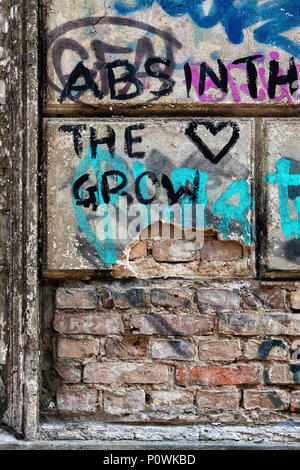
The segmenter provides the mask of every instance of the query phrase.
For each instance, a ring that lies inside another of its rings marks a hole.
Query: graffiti
[[[217,75],[213,68],[205,62],[195,62],[185,64],[185,73],[187,92],[189,98],[191,87],[193,87],[197,94],[199,101],[203,102],[218,103],[225,100],[230,90],[232,98],[235,103],[240,103],[242,100],[242,94],[258,101],[263,101],[268,98],[277,101],[281,101],[285,99],[290,102],[294,102],[298,97],[296,93],[299,89],[298,82],[298,77],[300,70],[300,64],[295,63],[294,58],[290,58],[288,72],[285,74],[279,63],[280,56],[275,50],[270,53],[270,59],[268,69],[264,66],[265,56],[261,54],[256,54],[236,60],[226,65],[219,59],[217,60],[220,79]],[[239,70],[243,71],[248,83],[238,85],[235,75]],[[220,90],[220,96],[215,97],[215,90]],[[210,89],[212,93],[208,93]],[[280,93],[276,92],[280,89]]]
[[[277,347],[279,348],[286,349],[286,345],[284,343],[281,339],[271,339],[269,340],[264,340],[259,346],[258,352],[257,355],[258,359],[265,360],[267,359],[272,349]]]
[[[181,49],[182,45],[170,32],[160,30],[148,24],[126,18],[110,17],[88,17],[68,22],[56,28],[49,33],[47,43],[48,51],[55,73],[61,86],[57,85],[48,74],[48,85],[60,94],[60,103],[67,98],[80,104],[82,95],[87,89],[91,89],[97,99],[101,99],[110,93],[113,99],[133,99],[127,92],[132,82],[130,78],[134,77],[137,88],[136,93],[140,93],[142,80],[146,77],[157,78],[161,82],[163,90],[154,90],[154,99],[169,92],[165,84],[169,82],[169,91],[173,87],[172,75],[175,68],[174,55],[174,50]],[[137,31],[136,48],[111,44],[98,39],[92,39],[87,50],[76,40],[66,37],[66,34],[78,29],[89,27],[101,27],[110,26],[127,28]],[[63,56],[66,51],[77,53],[79,60],[72,72],[66,75],[63,72]],[[155,58],[154,48],[151,36],[159,38],[161,50],[165,53],[164,58]],[[125,66],[127,70],[127,78],[123,77],[115,78],[114,69]],[[86,67],[83,63],[91,58],[88,50],[92,52],[96,60],[91,68]],[[111,61],[107,58],[115,54],[122,55],[127,54],[125,60]],[[126,84],[117,96],[114,88],[115,84],[121,81]],[[77,78],[85,78],[85,85],[76,84]],[[135,53],[135,58],[133,62],[128,61],[128,55]],[[146,62],[145,71],[140,70],[144,57]],[[163,64],[165,70],[158,69],[157,64]],[[99,91],[98,82],[101,83],[101,91]],[[95,78],[99,74],[98,81]]]
[[[246,215],[251,207],[251,198],[247,181],[240,180],[232,183],[213,205],[213,215],[221,215],[221,219],[219,225],[219,230],[226,240],[228,237],[229,224],[234,220],[238,221],[243,230],[244,240],[245,243],[249,244],[251,240],[251,227]],[[229,199],[238,193],[240,197],[238,206],[227,202]]]
[[[265,22],[254,29],[253,34],[254,38],[257,42],[278,47],[291,54],[300,57],[300,45],[287,37],[283,34],[300,25],[300,8],[299,0],[288,2],[285,0],[270,0],[262,3],[257,0],[213,0],[209,12],[205,12],[204,7],[204,0],[156,0],[163,10],[171,16],[175,17],[188,14],[194,23],[201,28],[209,29],[215,26],[219,23],[223,26],[229,40],[234,44],[239,44],[243,42],[245,37],[244,32],[245,29],[258,23]],[[140,10],[144,10],[152,6],[155,0],[136,0],[133,4],[123,0],[115,0],[115,9],[120,14],[127,14]]]
[[[298,217],[299,218],[291,218],[289,204],[289,190],[290,186],[300,186],[300,175],[298,174],[294,175],[290,173],[291,161],[285,158],[280,158],[276,163],[277,173],[266,175],[263,181],[278,185],[279,201],[279,210],[282,230],[286,238],[289,238],[294,233],[296,240],[300,232],[300,196],[295,197],[294,202],[294,208]]]
[[[264,53],[260,51],[228,62],[220,58],[215,58],[216,64],[208,60],[186,58],[184,62],[177,63],[176,58],[183,45],[176,38],[170,29],[164,31],[145,23],[122,17],[87,17],[67,22],[51,31],[48,36],[48,57],[54,72],[54,77],[48,75],[48,85],[60,95],[58,102],[63,103],[66,99],[82,104],[81,98],[89,89],[96,101],[100,101],[109,96],[111,100],[126,101],[135,99],[144,94],[147,101],[157,100],[166,96],[179,94],[184,99],[198,100],[205,103],[222,103],[229,95],[235,103],[250,99],[261,102],[267,100],[295,102],[300,98],[299,82],[300,64],[296,62],[294,57],[300,57],[300,46],[295,44],[298,54],[291,48],[283,49],[290,54],[289,64],[283,68],[281,64],[279,51],[273,50],[269,53],[269,61]],[[95,28],[96,34],[80,39],[67,37],[67,35],[88,27]],[[123,32],[122,39],[118,36],[114,39],[113,31],[121,27]],[[106,39],[108,27],[115,28],[108,33],[113,39],[110,43]],[[128,36],[134,31],[133,41],[126,41],[128,31]],[[71,64],[65,57],[73,57]],[[276,46],[275,42],[270,41],[271,45]],[[242,83],[242,74],[246,82]],[[284,42],[289,40],[282,36]],[[192,56],[197,51],[191,51]]]
[[[201,158],[212,166],[220,164],[238,139],[240,130],[236,122],[223,121],[212,123],[208,121],[199,122],[191,121],[182,130],[182,138],[186,137],[188,142],[195,143],[190,136],[190,129],[194,129],[198,126],[208,130],[213,138],[219,138],[220,131],[228,129],[230,139],[214,159],[207,158],[206,150],[210,148],[201,137],[202,147],[195,145],[199,157],[195,161],[187,159],[180,168],[173,165],[171,161],[156,160],[152,151],[149,156],[143,149],[143,133],[147,135],[147,124],[140,123],[124,126],[123,139],[124,159],[116,152],[116,148],[120,148],[120,131],[116,132],[112,125],[103,126],[100,134],[94,127],[81,124],[60,126],[58,131],[72,135],[74,152],[80,162],[75,172],[72,183],[72,205],[79,229],[105,265],[114,264],[117,259],[116,240],[120,241],[120,233],[116,233],[115,224],[125,227],[132,238],[161,217],[166,221],[177,223],[183,227],[193,227],[202,229],[208,225],[207,215],[213,218],[224,238],[228,238],[234,223],[238,226],[245,243],[251,243],[253,236],[251,225],[247,218],[251,210],[251,200],[249,183],[242,179],[237,179],[224,186],[221,193],[215,195],[208,187],[208,172],[201,169]],[[83,153],[83,132],[89,136],[88,154]],[[94,219],[93,213],[101,221],[102,231],[91,223]],[[137,211],[141,212],[139,218],[135,215]],[[138,220],[134,227],[133,220]],[[231,202],[232,197],[237,200]]]
[[[239,128],[236,123],[230,122],[222,122],[217,124],[207,121],[193,121],[188,127],[185,132],[187,136],[191,139],[196,146],[208,160],[215,164],[219,163],[219,162],[228,152],[235,144],[239,138],[240,133]],[[229,141],[222,149],[217,155],[214,155],[201,138],[197,135],[196,130],[199,125],[204,126],[215,136],[227,126],[231,126],[233,130],[232,135]]]
[[[269,339],[261,342],[258,349],[257,358],[261,360],[268,360],[269,355],[273,348],[280,348],[286,350],[287,348],[284,342],[280,339]],[[289,369],[292,374],[294,383],[299,385],[300,381],[300,365],[296,362],[299,362],[299,358],[298,358],[300,350],[298,348],[292,355],[292,362],[289,366]],[[283,407],[283,403],[277,392],[273,390],[267,392],[268,398],[275,408],[279,408]],[[272,384],[272,380],[270,378],[269,371],[265,369],[264,374],[265,380],[267,384]]]
[[[128,60],[117,60],[111,63],[106,63],[108,81],[110,93],[110,98],[113,100],[128,100],[133,99],[142,94],[144,89],[143,84],[136,76],[137,72],[136,67],[128,62]],[[73,91],[83,93],[88,90],[92,90],[95,97],[100,100],[104,97],[103,92],[99,90],[97,85],[93,78],[92,72],[84,66],[82,61],[79,62],[71,73],[58,101],[61,103],[71,96]],[[171,93],[176,82],[166,73],[152,70],[151,66],[158,63],[166,65],[166,67],[170,67],[170,61],[163,58],[156,57],[147,59],[144,65],[147,76],[163,80],[167,82],[167,86],[157,91],[149,91],[158,98],[162,96],[165,96]],[[136,91],[129,93],[116,93],[116,89],[115,84],[122,82],[130,85],[134,85]],[[113,69],[119,67],[125,68],[127,72],[120,77],[116,78]],[[81,76],[85,81],[84,85],[75,85]]]
[[[264,101],[267,97],[276,101],[286,99],[292,103],[298,96],[294,94],[298,91],[298,76],[300,69],[300,64],[296,65],[294,58],[290,58],[288,71],[285,75],[278,61],[279,55],[275,52],[270,52],[269,79],[266,78],[266,68],[262,66],[257,67],[256,61],[260,63],[265,60],[263,55],[254,55],[238,59],[226,65],[221,59],[217,60],[220,79],[211,66],[205,62],[186,63],[183,68],[186,84],[186,94],[189,99],[192,85],[195,90],[199,101],[216,103],[224,101],[228,94],[230,88],[234,103],[241,102],[241,92],[255,100]],[[138,77],[142,76],[136,66],[127,60],[119,60],[112,62],[106,62],[101,71],[107,70],[107,78],[108,88],[111,100],[131,100],[143,94],[145,90],[143,83]],[[77,92],[79,97],[86,91],[91,90],[97,100],[102,100],[104,92],[100,91],[94,78],[96,73],[84,66],[81,60],[68,77],[59,99],[60,104],[68,98],[74,100],[73,92]],[[170,60],[162,57],[151,57],[146,60],[144,67],[143,78],[150,77],[161,80],[161,88],[157,91],[149,90],[157,99],[169,95],[174,91],[175,81],[171,76],[173,72]],[[245,72],[247,83],[238,85],[233,73],[238,70]],[[122,82],[128,84],[122,93],[116,94],[115,84]],[[126,73],[116,79],[114,72],[115,67],[125,69]],[[169,73],[163,72],[158,69],[153,70],[152,65],[164,64]],[[210,89],[220,91],[222,96],[216,97],[207,93]],[[75,85],[80,77],[85,79],[84,85]],[[126,93],[132,84],[135,88],[135,92]],[[276,94],[278,87],[281,94]],[[258,85],[258,77],[260,80]]]

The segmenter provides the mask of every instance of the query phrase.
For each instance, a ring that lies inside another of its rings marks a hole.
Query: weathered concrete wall
[[[8,43],[9,21],[9,2],[4,1],[0,3],[0,417],[2,413],[5,401],[5,388],[4,367],[6,363],[7,351],[8,346],[7,341],[6,304],[7,261],[7,255],[6,248],[8,229],[8,212],[9,208],[7,195],[7,191],[9,179],[9,164],[8,145],[7,141],[8,137],[8,128],[6,102],[6,82],[8,73],[9,59],[9,47]]]
[[[47,121],[44,138],[47,155],[45,178],[47,189],[47,259],[46,271],[96,269],[112,266],[127,253],[130,259],[128,245],[139,238],[157,240],[152,243],[153,261],[182,261],[193,262],[186,273],[195,277],[207,275],[207,258],[205,245],[199,258],[197,254],[203,245],[202,239],[194,243],[195,235],[186,232],[193,224],[198,230],[211,229],[219,231],[221,238],[235,240],[249,247],[248,254],[253,246],[255,229],[252,199],[254,174],[253,169],[255,134],[253,119],[221,120],[190,120],[96,121],[90,120],[78,121],[65,120]],[[170,243],[168,232],[159,243],[160,233],[140,234],[150,225],[154,225],[160,219],[184,228],[186,233],[175,234],[172,241],[176,255],[165,256],[163,260],[157,246]],[[108,139],[109,134],[111,140],[101,147],[98,140]],[[226,202],[240,199],[237,207]],[[240,246],[236,257],[242,259],[243,252]],[[145,269],[145,277],[151,277],[149,270]],[[196,210],[193,218],[192,210],[194,206]],[[225,222],[232,217],[230,225]],[[176,274],[181,275],[179,266]]]
[[[28,252],[33,247],[35,230],[40,222],[41,312],[41,384],[34,382],[34,373],[18,377],[18,360],[35,369],[35,321],[27,310],[25,319],[13,325],[21,330],[14,340],[22,343],[22,328],[27,328],[24,347],[31,353],[13,361],[14,385],[26,388],[27,402],[15,404],[23,409],[16,412],[18,431],[35,437],[35,396],[40,384],[41,439],[91,439],[103,432],[106,439],[181,440],[235,438],[266,439],[272,425],[273,439],[300,440],[295,430],[300,424],[300,275],[299,255],[300,211],[298,138],[299,130],[300,12],[297,2],[266,0],[249,2],[225,0],[182,1],[148,0],[45,0],[40,18],[40,62],[38,68],[44,83],[32,82],[33,72],[22,93],[31,98],[42,85],[41,129],[36,128],[24,146],[34,145],[34,132],[41,132],[39,187],[41,194],[40,221],[35,214],[22,231],[32,230]],[[0,417],[5,410],[9,321],[6,317],[7,263],[6,244],[10,219],[7,189],[10,184],[5,85],[9,71],[8,40],[10,1],[0,2]],[[39,297],[35,271],[27,285],[28,305]],[[37,111],[34,97],[31,111],[21,116],[30,128]],[[19,53],[29,69],[35,64],[23,43]],[[29,166],[22,176],[29,181],[38,162]],[[71,421],[81,422],[76,431],[65,423]],[[30,409],[28,422],[22,421],[27,404]],[[261,422],[266,424],[265,430],[256,430]],[[282,425],[290,426],[290,432],[284,433]],[[157,205],[162,213],[150,211]],[[237,433],[230,427],[239,424]],[[209,426],[217,423],[217,431]]]
[[[299,221],[298,107],[299,93],[299,8],[292,2],[240,2],[208,0],[202,2],[97,0],[64,2],[45,1],[44,18],[47,29],[47,64],[43,132],[44,244],[42,330],[43,345],[41,417],[49,422],[88,421],[99,423],[139,423],[142,436],[144,423],[244,425],[263,423],[299,423],[300,398],[299,355],[300,342]],[[184,218],[184,209],[196,206],[203,217]],[[66,433],[44,427],[44,436]],[[196,227],[193,241],[183,229]],[[161,214],[150,212],[155,205],[160,205]],[[275,117],[262,119],[266,109]],[[177,204],[180,217],[170,214]]]
[[[300,227],[299,216],[300,212],[299,199],[299,185],[300,181],[299,172],[299,144],[298,140],[300,120],[273,120],[264,120],[263,126],[264,152],[264,170],[261,183],[265,192],[264,206],[266,222],[265,238],[264,242],[265,250],[265,267],[267,271],[291,273],[299,271],[299,231]]]
[[[239,104],[244,103],[299,102],[299,88],[297,82],[297,71],[299,67],[299,45],[295,26],[299,26],[298,7],[294,2],[279,2],[267,0],[251,2],[234,2],[230,0],[223,2],[205,0],[197,2],[157,1],[123,1],[115,0],[65,1],[63,6],[59,0],[53,0],[49,3],[49,13],[47,17],[48,37],[48,103],[54,105],[58,99],[63,103],[112,103],[116,104],[147,103],[179,103],[187,105],[194,103],[222,104],[229,103]],[[92,80],[87,91],[74,89],[77,79],[84,74]],[[283,73],[289,72],[289,84],[277,84],[278,62]],[[115,61],[128,61],[125,72],[131,72],[131,78],[123,78],[118,86],[123,64]],[[74,72],[66,88],[66,78],[73,70]],[[208,69],[211,75],[205,79],[205,73]],[[156,57],[154,63],[146,60]]]

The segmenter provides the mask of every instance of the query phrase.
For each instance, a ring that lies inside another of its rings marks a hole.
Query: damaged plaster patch
[[[152,237],[145,237],[145,231],[151,234],[152,226],[149,226],[141,232],[140,236],[127,245],[124,256],[118,260],[112,269],[113,274],[116,278],[133,277],[149,278],[162,277],[176,277],[187,278],[216,277],[216,272],[218,278],[243,277],[250,277],[255,276],[254,247],[245,244],[234,240],[224,239],[221,233],[211,228],[207,228],[203,230],[203,244],[200,248],[196,245],[193,257],[187,256],[185,262],[182,254],[183,240],[169,239],[164,239],[160,236]],[[133,247],[137,245],[140,241],[147,239],[148,251],[147,255],[130,261],[130,254]],[[157,258],[155,251],[155,244],[161,243],[160,252],[161,259]],[[189,256],[192,253],[190,247],[192,243],[188,243]],[[169,259],[163,257],[168,249]],[[231,256],[230,254],[231,250],[236,253]],[[216,252],[219,256],[214,256]],[[172,233],[172,227],[169,232]],[[165,249],[163,243],[166,243]]]

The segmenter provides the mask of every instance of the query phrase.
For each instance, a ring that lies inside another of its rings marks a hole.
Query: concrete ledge
[[[295,425],[255,426],[251,427],[241,426],[131,426],[84,423],[67,423],[63,424],[43,424],[40,429],[40,440],[34,441],[26,441],[18,439],[4,430],[0,430],[0,450],[300,450],[300,426]]]
[[[112,424],[82,423],[62,423],[52,424],[44,424],[40,427],[39,436],[41,440],[53,441],[60,440],[79,440],[130,441],[138,442],[147,441],[149,446],[151,442],[160,442],[165,443],[174,441],[178,443],[204,442],[222,442],[226,441],[243,442],[262,442],[267,443],[271,442],[286,443],[300,443],[300,423],[249,426],[193,425],[134,425]]]
[[[109,450],[122,451],[128,450],[132,451],[139,450],[151,451],[160,450],[168,451],[176,450],[177,452],[181,450],[195,451],[224,450],[252,450],[256,451],[261,450],[300,450],[300,444],[290,443],[252,443],[228,441],[218,442],[207,442],[191,441],[188,443],[170,441],[168,442],[160,442],[154,441],[151,443],[144,441],[137,442],[129,441],[98,441],[94,440],[90,441],[77,441],[73,440],[67,441],[23,441],[15,439],[13,440],[2,440],[2,436],[0,432],[0,451],[7,450],[27,450],[31,451],[52,450],[90,450],[105,451]]]

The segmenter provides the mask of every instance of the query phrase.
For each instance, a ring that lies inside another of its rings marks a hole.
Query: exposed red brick
[[[119,338],[113,337],[107,338],[105,348],[107,357],[111,358],[128,359],[136,359],[143,358],[147,357],[149,348],[149,339],[143,337],[132,336],[128,337]]]
[[[136,331],[132,331],[136,334],[154,335],[173,336],[209,335],[213,333],[214,325],[214,317],[211,315],[185,315],[163,314],[136,314],[132,316],[131,328]]]
[[[165,240],[153,242],[152,255],[155,261],[162,262],[185,262],[194,261],[196,256],[195,246],[192,242],[181,240],[174,240]]]
[[[218,310],[235,310],[240,308],[240,295],[238,289],[227,289],[205,288],[201,288],[197,290],[197,297],[198,305],[201,310],[213,309]]]
[[[93,412],[97,411],[98,393],[96,390],[85,389],[81,388],[82,389],[71,390],[73,389],[58,391],[57,394],[57,406],[58,410],[64,411],[77,412]]]
[[[236,364],[238,365],[228,367],[212,366],[186,366],[178,367],[176,373],[176,380],[179,385],[187,386],[190,385],[228,385],[251,384],[258,384],[259,382],[258,369],[254,366],[250,365]]]
[[[124,333],[124,326],[121,318],[118,313],[79,313],[75,314],[67,313],[57,313],[55,316],[54,325],[54,329],[60,333],[69,334],[93,334],[97,335],[118,334]]]
[[[67,383],[79,383],[81,380],[81,366],[62,362],[56,362],[55,365],[55,369],[63,380]]]
[[[99,353],[99,340],[95,339],[76,339],[62,338],[58,338],[57,353],[57,358],[83,358],[90,357]]]
[[[193,394],[188,392],[178,391],[151,391],[151,407],[159,411],[164,408],[170,408],[170,411],[172,411],[173,407],[182,409],[183,408],[185,409],[191,407],[193,404]]]
[[[280,390],[244,390],[244,405],[245,409],[276,410],[283,410],[288,409],[290,402],[290,396],[289,392]]]
[[[129,260],[131,261],[134,260],[141,258],[143,258],[147,256],[147,244],[146,240],[141,240],[134,246],[132,248],[130,252]]]
[[[292,291],[291,294],[290,298],[291,308],[295,310],[300,310],[300,290],[296,290],[298,291]]]
[[[196,393],[196,403],[198,408],[202,409],[225,410],[235,410],[239,409],[240,394],[238,391],[220,390],[203,390]]]
[[[228,341],[226,340],[213,340],[209,341],[201,341],[199,344],[199,356],[200,360],[207,361],[233,361],[239,358],[241,353],[240,348],[240,342],[237,340]]]
[[[286,293],[284,289],[277,288],[273,288],[253,287],[252,289],[243,295],[243,308],[247,310],[252,309],[262,308],[267,309],[285,309]]]
[[[151,354],[154,359],[175,360],[188,361],[194,359],[194,346],[192,340],[154,340],[152,344]]]
[[[107,384],[116,383],[138,383],[142,384],[153,383],[164,383],[168,381],[168,370],[167,366],[158,364],[136,363],[92,363],[85,366],[83,378],[84,382],[89,383],[103,383]]]
[[[151,299],[151,303],[155,306],[170,307],[176,308],[177,307],[189,307],[192,303],[193,293],[185,289],[169,288],[167,289],[157,288],[155,289],[151,289],[150,295]]]
[[[206,240],[203,247],[200,252],[201,260],[210,261],[220,260],[221,261],[228,261],[241,259],[243,254],[242,250],[242,246],[237,242],[233,241],[207,240]]]
[[[124,391],[112,392],[105,392],[103,395],[103,403],[104,411],[109,414],[117,415],[124,414],[132,414],[137,413],[144,410],[145,406],[145,394],[144,390],[138,390],[128,391]]]
[[[88,287],[90,288],[58,288],[56,292],[56,307],[60,309],[93,309],[97,308],[98,297],[95,289]]]
[[[291,411],[293,411],[300,412],[300,391],[293,391],[291,394]]]

